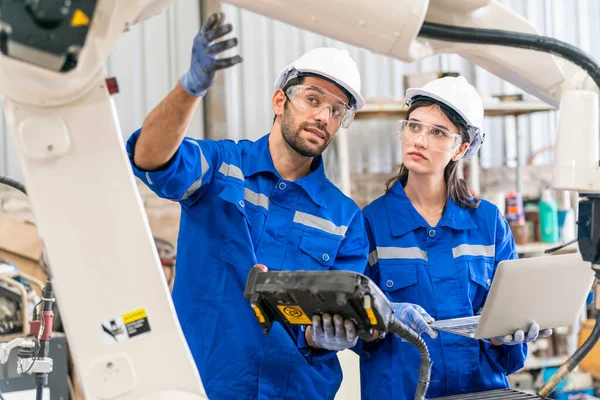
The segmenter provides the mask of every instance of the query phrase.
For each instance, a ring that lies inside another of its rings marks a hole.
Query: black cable
[[[427,22],[424,22],[418,36],[444,41],[506,46],[546,52],[563,57],[584,69],[590,76],[600,89],[600,65],[587,53],[577,47],[553,38],[531,34],[489,29],[467,28]]]
[[[0,176],[0,183],[7,185],[21,192],[26,195],[27,195],[27,193],[24,185],[20,182],[11,178],[1,175]]]
[[[36,354],[34,350],[34,353],[33,360],[30,366],[27,370],[22,373],[24,375],[28,373],[32,368],[35,363],[40,356],[42,348],[38,343],[38,350]]]
[[[539,395],[544,398],[550,395],[562,380],[576,368],[579,363],[583,360],[592,349],[600,338],[600,313],[598,313],[594,327],[590,335],[587,339],[564,364],[552,376],[542,387],[539,392]]]
[[[36,320],[38,315],[37,308],[42,302],[42,300],[39,301],[39,302],[34,305],[32,313],[32,319],[35,320]],[[42,295],[43,297],[43,294]]]
[[[42,381],[40,381],[36,386],[36,400],[43,400],[43,393],[44,385]]]
[[[421,337],[394,316],[392,318],[388,326],[388,330],[405,340],[417,348],[421,356],[419,371],[419,377],[414,399],[417,400],[424,400],[430,383],[431,367],[431,362],[429,352],[425,342]]]
[[[551,254],[556,252],[560,250],[578,242],[578,239],[574,239],[558,246],[551,248],[545,250],[544,253],[547,254]]]

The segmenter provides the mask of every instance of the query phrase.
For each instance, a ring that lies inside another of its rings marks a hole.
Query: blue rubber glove
[[[220,59],[214,57],[222,52],[237,46],[238,42],[237,37],[211,44],[216,40],[230,33],[233,29],[231,24],[224,24],[225,15],[222,13],[214,13],[208,18],[195,38],[193,44],[191,64],[190,68],[186,74],[181,78],[182,86],[187,92],[193,96],[200,97],[204,96],[214,80],[217,69],[218,70],[230,67],[242,62],[242,57],[238,56]]]
[[[344,320],[341,315],[335,314],[333,317],[329,314],[323,314],[322,318],[316,314],[312,319],[311,337],[315,344],[319,347],[324,349],[337,351],[354,347],[358,341],[358,337],[354,323],[350,320]]]
[[[429,326],[434,320],[421,306],[409,303],[392,303],[393,312],[395,317],[418,334],[420,335],[426,333],[432,338],[437,338],[438,333]]]
[[[535,340],[538,338],[543,338],[548,337],[552,335],[552,329],[545,329],[540,331],[538,323],[532,323],[526,335],[523,330],[518,330],[512,335],[507,335],[493,338],[493,340],[503,345],[507,345],[511,346],[530,342]]]

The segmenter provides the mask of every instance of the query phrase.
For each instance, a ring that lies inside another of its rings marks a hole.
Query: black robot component
[[[391,305],[381,290],[366,276],[348,271],[274,271],[262,272],[257,268],[253,268],[248,278],[244,295],[250,302],[259,322],[267,334],[275,321],[289,325],[312,325],[312,315],[321,315],[325,313],[342,315],[355,323],[358,335],[363,338],[371,337],[373,330],[386,331],[393,312]]]
[[[4,55],[56,71],[65,72],[74,69],[77,65],[79,54],[85,42],[96,6],[97,0],[0,0],[0,50]]]
[[[375,329],[381,333],[388,331],[397,335],[416,347],[420,354],[419,377],[414,400],[424,400],[430,381],[431,363],[427,347],[422,338],[394,316],[391,303],[375,283],[364,275],[349,271],[263,271],[258,268],[252,268],[247,280],[244,295],[249,301],[259,323],[268,335],[274,321],[291,326],[311,325],[313,315],[338,314],[353,321],[361,338],[368,339],[372,337]]]

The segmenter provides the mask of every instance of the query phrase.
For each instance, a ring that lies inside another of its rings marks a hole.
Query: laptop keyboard
[[[446,329],[450,330],[454,332],[469,333],[475,333],[479,324],[475,323],[473,324],[469,324],[458,326],[454,326]]]
[[[441,397],[432,400],[474,400],[485,399],[489,400],[493,399],[502,400],[514,400],[537,399],[541,399],[541,397],[534,395],[516,391],[509,389],[499,389],[501,390],[496,390],[484,392],[467,394],[456,395],[447,397]]]

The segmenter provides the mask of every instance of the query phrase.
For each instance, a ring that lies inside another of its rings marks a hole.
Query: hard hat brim
[[[420,88],[409,88],[406,92],[406,102],[410,102],[414,97],[421,96],[432,98],[432,99],[445,105],[454,111],[470,126],[474,126],[473,122],[459,109],[448,101],[440,97],[436,94]]]
[[[329,74],[317,70],[304,68],[305,69],[300,69],[292,68],[296,70],[300,73],[308,73],[316,75],[322,76],[335,83],[351,94],[354,98],[356,105],[357,110],[363,108],[365,104],[363,97],[349,85],[343,81]],[[280,74],[275,86],[275,89],[281,89],[285,85],[285,81],[291,69],[293,69],[288,67]]]

